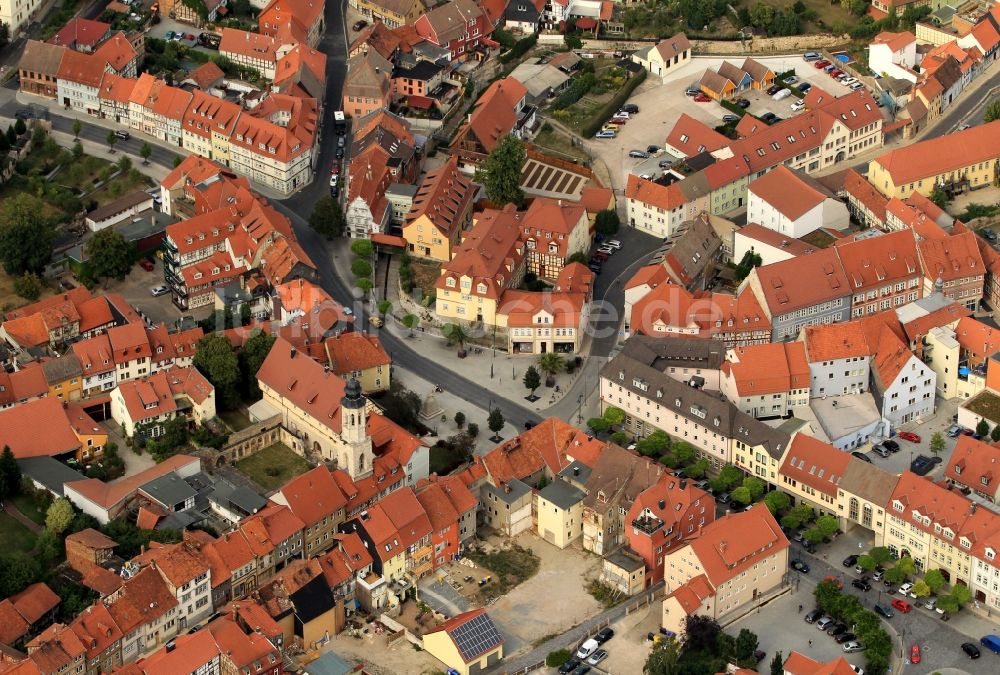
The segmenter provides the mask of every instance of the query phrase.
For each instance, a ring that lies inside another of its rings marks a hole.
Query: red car
[[[147,271],[152,272],[154,269],[154,263],[146,258],[142,258],[139,262],[140,267]]]
[[[627,119],[617,118],[613,118],[607,121],[608,124],[617,125],[619,126],[627,124]]]
[[[814,63],[814,67],[817,69],[822,69],[831,64],[830,63],[830,62],[826,60],[819,60]]]
[[[907,601],[897,598],[893,598],[890,603],[892,607],[893,607],[902,613],[909,613],[913,607]]]
[[[705,102],[709,102],[713,99],[703,93],[700,93],[693,97],[694,101],[702,103]]]
[[[913,664],[919,664],[921,660],[921,653],[919,645],[916,643],[914,643],[911,648],[910,661]]]
[[[843,72],[837,69],[833,69],[828,75],[832,78],[836,78],[843,74]]]
[[[911,442],[917,443],[921,442],[921,438],[918,434],[911,432],[906,431],[898,432],[898,437]]]
[[[340,173],[340,167],[339,162],[335,162],[332,164],[331,169],[331,174],[335,175]]]

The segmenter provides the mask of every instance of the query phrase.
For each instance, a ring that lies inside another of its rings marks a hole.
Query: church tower
[[[342,452],[340,466],[354,479],[362,478],[372,473],[373,452],[371,440],[367,433],[366,401],[361,392],[361,386],[356,378],[351,378],[346,385],[345,394],[341,402],[341,412],[342,420],[341,439],[346,446]]]

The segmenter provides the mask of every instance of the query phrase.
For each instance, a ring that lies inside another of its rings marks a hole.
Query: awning
[[[412,95],[407,98],[407,105],[412,108],[419,109],[423,109],[427,110],[433,108],[435,103],[433,99],[424,96]]]
[[[371,234],[371,240],[373,244],[398,248],[405,249],[407,245],[406,241],[403,237],[379,233]]]

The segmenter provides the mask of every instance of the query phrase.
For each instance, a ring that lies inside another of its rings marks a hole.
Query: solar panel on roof
[[[487,614],[482,614],[453,629],[449,632],[466,662],[470,661],[494,649],[502,643],[503,639],[493,622]]]

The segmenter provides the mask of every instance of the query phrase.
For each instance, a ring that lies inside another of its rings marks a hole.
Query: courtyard
[[[269,491],[276,490],[293,478],[307,471],[313,467],[302,457],[298,455],[285,445],[281,443],[276,443],[261,450],[256,453],[237,462],[236,468],[259,485]]]

